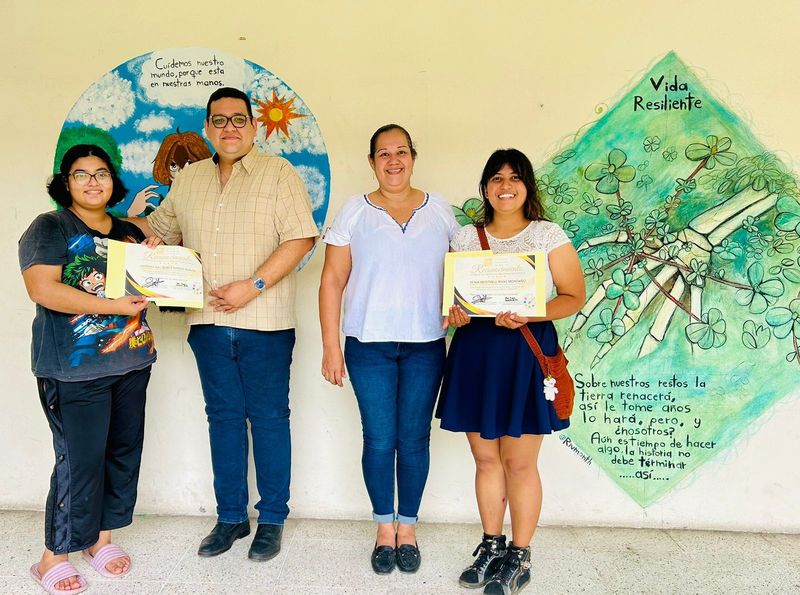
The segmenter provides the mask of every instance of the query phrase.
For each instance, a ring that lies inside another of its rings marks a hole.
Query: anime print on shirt
[[[85,380],[124,373],[147,366],[155,359],[153,336],[143,311],[134,316],[90,314],[65,314],[37,305],[37,313],[33,325],[32,366],[36,376],[68,381]],[[36,219],[20,240],[19,253],[21,270],[37,264],[62,265],[61,279],[63,283],[99,297],[105,297],[105,292],[108,239],[137,242],[143,237],[138,228],[126,222],[114,220],[109,234],[105,235],[89,228],[70,211],[59,211],[45,214]]]
[[[80,365],[83,358],[90,358],[115,352],[120,349],[140,349],[146,347],[151,353],[154,347],[152,333],[140,311],[136,316],[83,314],[73,316],[69,321],[72,328],[74,343],[69,359],[72,367]],[[68,238],[68,264],[63,268],[62,279],[64,283],[100,297],[105,297],[105,290],[108,238],[91,237],[86,233]],[[120,241],[136,242],[135,238],[128,236]]]

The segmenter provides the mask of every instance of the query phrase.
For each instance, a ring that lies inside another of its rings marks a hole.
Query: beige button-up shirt
[[[305,186],[290,163],[286,159],[266,155],[254,148],[234,165],[232,173],[224,188],[220,187],[219,169],[213,157],[188,165],[175,179],[165,200],[147,219],[152,230],[168,244],[182,243],[200,253],[203,265],[205,306],[201,309],[188,309],[188,324],[214,324],[244,329],[267,330],[281,330],[296,327],[295,307],[296,281],[294,271],[264,291],[244,307],[232,313],[216,312],[208,303],[210,290],[234,281],[250,278],[280,244],[288,240],[318,237],[318,232]]]

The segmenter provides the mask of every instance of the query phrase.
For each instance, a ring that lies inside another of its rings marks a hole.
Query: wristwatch
[[[254,286],[259,292],[263,292],[266,286],[265,282],[263,278],[257,277],[251,277],[252,283],[253,281]]]

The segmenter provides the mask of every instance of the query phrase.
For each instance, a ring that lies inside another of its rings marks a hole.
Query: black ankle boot
[[[523,548],[515,546],[512,541],[500,566],[493,578],[488,582],[484,590],[484,595],[514,595],[523,589],[530,581],[530,547]]]
[[[506,552],[506,535],[491,535],[484,533],[482,542],[478,545],[473,553],[476,557],[473,563],[462,572],[459,578],[459,585],[468,588],[477,588],[483,586],[492,578],[499,567]]]

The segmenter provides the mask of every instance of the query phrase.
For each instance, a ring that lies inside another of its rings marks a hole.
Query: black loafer
[[[384,545],[380,546],[376,545],[371,556],[371,564],[375,573],[380,574],[388,574],[392,572],[396,564],[396,557],[395,550],[392,546]]]
[[[421,562],[421,554],[417,545],[404,544],[396,547],[396,564],[399,570],[405,573],[414,573],[419,569]]]
[[[281,551],[281,545],[283,526],[271,524],[259,524],[248,554],[249,559],[257,561],[266,561],[275,557]]]
[[[202,557],[210,557],[218,555],[227,551],[231,548],[235,540],[249,535],[250,531],[249,519],[243,522],[234,524],[218,522],[207,537],[203,539],[198,550],[198,555]]]

